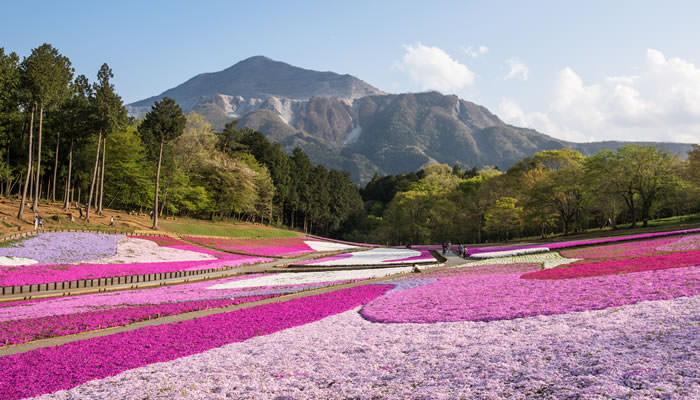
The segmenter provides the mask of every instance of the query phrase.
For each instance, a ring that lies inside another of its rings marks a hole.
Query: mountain
[[[556,139],[534,130],[508,125],[482,106],[439,92],[387,94],[352,76],[308,70],[256,55],[220,72],[200,74],[182,84],[159,95],[127,105],[130,115],[138,116],[148,111],[154,102],[167,96],[175,99],[185,112],[195,111],[205,116],[218,131],[230,120],[239,119],[239,127],[246,126],[264,133],[271,140],[277,141],[288,151],[300,146],[313,161],[331,168],[348,170],[356,182],[365,183],[375,174],[393,174],[409,172],[431,163],[460,164],[465,167],[493,165],[506,169],[518,161],[539,151],[570,147],[589,155],[602,148],[616,149],[625,142],[574,143]],[[660,143],[668,151],[684,153],[692,147],[686,144]]]
[[[220,72],[198,74],[184,83],[155,96],[128,105],[129,114],[137,116],[149,111],[152,104],[166,96],[175,99],[185,112],[193,111],[199,107],[203,109],[218,108],[230,117],[239,117],[258,109],[275,109],[282,115],[289,115],[301,102],[315,96],[332,97],[350,100],[370,95],[383,94],[383,92],[350,75],[342,75],[332,72],[320,72],[297,67],[262,56],[257,56],[246,59]]]

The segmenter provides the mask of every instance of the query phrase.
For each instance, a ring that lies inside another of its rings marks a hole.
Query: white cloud
[[[469,46],[465,48],[461,48],[465,53],[473,58],[477,58],[482,55],[486,54],[489,50],[487,46],[483,45],[477,47]]]
[[[508,73],[504,78],[506,80],[513,79],[528,80],[528,75],[529,69],[525,64],[520,61],[516,59],[509,59],[505,61],[509,66],[510,69]]]
[[[461,89],[473,83],[474,79],[474,74],[466,65],[462,64],[455,60],[448,54],[440,48],[427,46],[419,43],[414,46],[408,45],[404,45],[405,53],[398,67],[406,72],[412,80],[420,85],[423,90],[436,90],[444,92]]]
[[[586,136],[584,133],[563,127],[554,122],[546,113],[540,112],[525,112],[517,102],[509,98],[503,98],[499,105],[498,114],[504,121],[515,126],[528,128],[537,130],[543,133],[565,140],[576,142],[590,141],[592,138]]]
[[[659,50],[649,49],[643,66],[634,74],[619,76],[610,76],[598,82],[587,83],[572,69],[568,67],[560,71],[555,81],[550,106],[547,112],[525,112],[514,102],[506,100],[501,103],[501,110],[504,120],[519,125],[533,127],[553,136],[571,140],[586,140],[666,141],[700,143],[700,68],[689,62],[678,58],[667,58]]]

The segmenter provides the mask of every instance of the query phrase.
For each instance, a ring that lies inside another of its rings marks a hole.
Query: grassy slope
[[[95,215],[92,211],[90,224],[79,218],[79,211],[74,208],[69,211],[74,217],[74,222],[70,221],[69,214],[64,211],[61,203],[50,203],[40,201],[39,213],[44,219],[44,225],[46,229],[77,229],[148,233],[172,233],[186,235],[216,236],[242,238],[281,238],[298,236],[296,232],[259,225],[227,222],[215,222],[185,218],[179,218],[175,220],[159,219],[159,228],[157,232],[150,229],[152,222],[148,215],[133,215],[117,210],[105,209],[102,216]],[[0,235],[33,230],[31,207],[26,207],[23,220],[17,219],[16,215],[19,205],[19,200],[0,197]],[[114,217],[115,226],[110,228],[109,223],[110,217]]]
[[[160,221],[159,224],[162,230],[185,235],[216,236],[238,238],[285,238],[298,236],[295,232],[279,229],[256,225],[240,224],[235,224],[223,222],[212,222],[196,220],[189,220],[176,222],[170,221]]]

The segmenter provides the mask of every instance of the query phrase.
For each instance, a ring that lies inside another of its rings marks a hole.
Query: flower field
[[[33,257],[37,262],[30,265],[0,265],[0,286],[26,285],[135,275],[173,272],[226,267],[232,267],[269,261],[269,258],[239,255],[215,251],[198,247],[170,238],[149,237],[145,238],[90,233],[59,232],[41,234],[10,247],[0,248],[0,254],[15,257]]]
[[[333,256],[312,260],[300,262],[296,264],[303,265],[326,266],[338,266],[355,265],[359,266],[368,265],[397,264],[405,264],[435,262],[435,259],[428,250],[416,250],[401,248],[376,248],[367,250],[350,253],[341,254]]]
[[[641,240],[665,237],[679,235],[691,235],[700,232],[700,228],[683,230],[666,232],[660,232],[632,235],[611,237],[607,238],[584,240],[579,240],[559,242],[543,244],[531,244],[507,246],[477,247],[471,247],[466,250],[469,255],[487,252],[496,252],[536,248],[540,248],[544,247],[553,250],[564,249],[578,247],[600,245],[637,240]],[[673,240],[673,237],[667,239]]]
[[[9,344],[91,330],[198,309],[215,308],[345,283],[356,283],[322,293],[309,292],[290,299],[182,321],[151,326],[0,357],[0,398],[72,399],[76,398],[221,399],[339,399],[566,398],[683,399],[700,398],[700,253],[697,235],[658,237],[562,251],[519,255],[464,262],[452,268],[427,269],[424,273],[382,278],[386,275],[412,272],[411,265],[335,271],[257,274],[165,287],[0,304],[0,337]],[[322,258],[318,265],[353,265],[410,264],[432,257],[426,250],[380,248]],[[160,246],[207,255],[219,261],[219,252],[163,239]]]
[[[317,252],[345,250],[355,248],[356,246],[337,242],[325,241],[303,237],[289,238],[263,239],[243,239],[221,238],[197,237],[185,237],[188,241],[209,247],[225,251],[240,252],[253,255],[272,257],[292,257]]]

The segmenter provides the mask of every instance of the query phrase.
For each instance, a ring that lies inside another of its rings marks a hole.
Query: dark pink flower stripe
[[[526,273],[521,276],[522,279],[564,279],[588,277],[656,270],[685,267],[700,265],[700,251],[687,251],[660,255],[643,257],[634,257],[612,260],[584,262],[577,263],[562,267]]]
[[[279,296],[270,294],[265,295],[207,300],[202,300],[151,305],[131,306],[104,310],[84,312],[73,314],[7,321],[0,322],[0,347],[4,345],[23,343],[45,338],[63,336],[112,327],[128,325],[137,322],[155,318],[195,311],[246,303]]]
[[[132,331],[70,343],[56,347],[38,349],[26,353],[11,355],[0,358],[0,399],[15,399],[35,396],[77,386],[90,380],[112,376],[127,370],[158,362],[162,362],[202,352],[228,344],[306,324],[362,305],[391,289],[393,285],[365,285],[307,297],[294,299],[280,303],[273,303],[231,312],[213,315],[183,322],[147,327]]]

